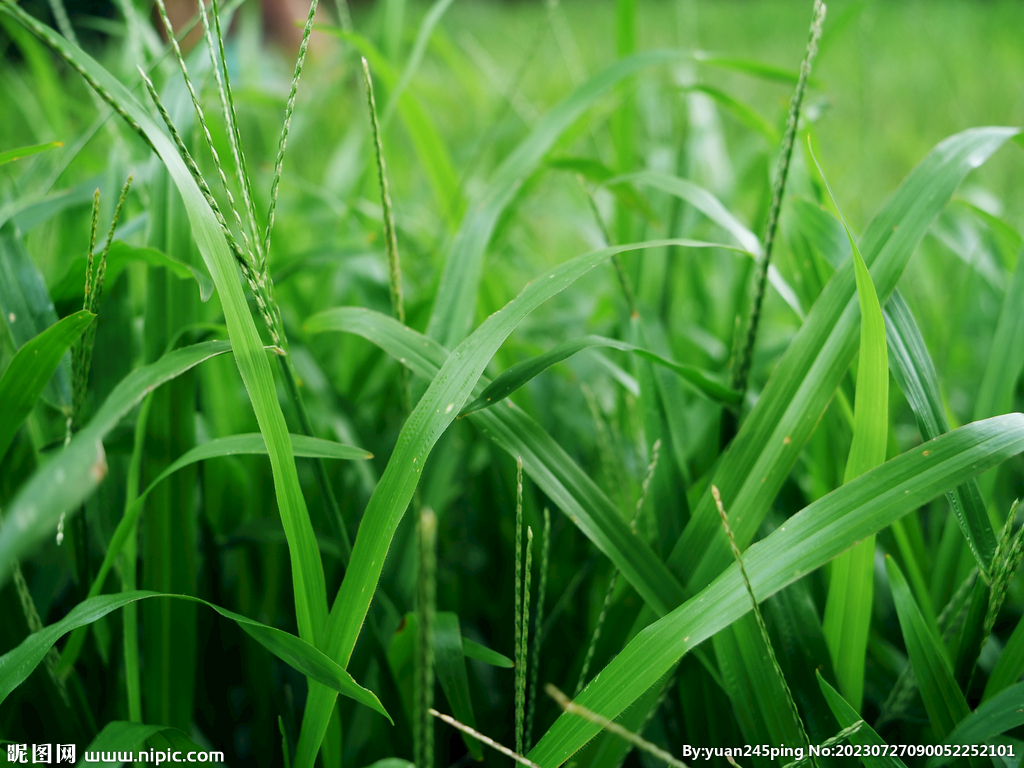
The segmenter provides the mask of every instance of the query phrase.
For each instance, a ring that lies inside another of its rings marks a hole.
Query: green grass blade
[[[35,473],[23,486],[7,508],[0,532],[0,584],[5,581],[15,560],[21,559],[55,531],[61,514],[73,510],[89,496],[106,474],[107,468],[102,442],[107,433],[150,391],[212,357],[231,351],[230,342],[214,340],[173,351],[155,363],[136,369],[117,386],[84,429],[77,433],[63,451]]]
[[[974,420],[1010,411],[1012,407],[1014,394],[1024,359],[1024,318],[1020,311],[1024,298],[1024,254],[1018,254],[1017,263],[1006,291],[981,384],[975,404]]]
[[[237,455],[267,455],[267,449],[262,434],[256,433],[234,435],[208,441],[189,450],[160,473],[128,506],[112,536],[102,563],[87,594],[88,599],[100,594],[106,578],[117,559],[128,544],[135,531],[147,497],[160,483],[173,474],[184,468],[209,459]],[[363,449],[303,435],[292,434],[290,437],[295,457],[353,460],[371,459],[372,455]],[[84,640],[84,632],[75,630],[66,645],[61,660],[61,667],[68,668],[75,663]]]
[[[849,727],[860,721],[860,717],[856,710],[821,676],[820,672],[816,672],[818,682],[822,692],[833,714],[841,727]],[[865,723],[857,732],[850,737],[850,742],[865,747],[877,746],[882,747],[886,744],[871,727]],[[867,768],[906,768],[905,764],[897,757],[888,755],[884,756],[873,756],[869,754],[860,758]]]
[[[758,112],[748,104],[717,88],[704,84],[697,84],[686,87],[686,91],[697,91],[705,94],[712,98],[718,106],[727,112],[748,129],[763,136],[769,146],[777,146],[781,140],[778,130]]]
[[[527,284],[516,298],[487,320],[448,357],[405,424],[383,476],[374,491],[360,525],[349,566],[331,611],[325,648],[329,655],[347,664],[381,572],[385,553],[418,483],[420,472],[438,438],[457,416],[472,393],[489,360],[521,321],[543,302],[559,293],[585,274],[615,254],[674,245],[693,247],[723,247],[695,241],[670,240],[648,242],[601,249],[572,258]],[[320,743],[333,696],[322,689],[310,692],[311,700],[319,699],[314,706],[307,707],[296,765],[300,768],[310,765]]]
[[[944,744],[959,745],[979,745],[992,743],[994,738],[1012,729],[1024,724],[1024,683],[1017,683],[984,702],[974,711],[962,719],[944,739]],[[927,768],[940,768],[950,762],[955,758],[943,756],[929,759]]]
[[[427,331],[428,335],[452,349],[467,336],[474,321],[477,295],[486,251],[499,219],[525,181],[538,167],[557,139],[598,99],[627,77],[649,67],[679,59],[683,54],[673,51],[650,51],[621,59],[594,76],[543,117],[531,132],[503,162],[463,219],[446,258]]]
[[[870,274],[823,171],[811,151],[811,156],[840,215],[851,247],[861,316],[859,365],[857,375],[853,438],[845,470],[844,484],[884,462],[888,432],[888,368],[885,323]],[[833,561],[823,625],[838,682],[847,700],[859,711],[862,702],[867,645],[873,597],[875,539],[871,536]]]
[[[96,316],[83,310],[61,320],[21,346],[0,379],[0,403],[4,404],[0,417],[0,459],[4,456],[22,423],[31,411],[66,353]]]
[[[535,420],[509,401],[507,405],[470,414],[468,418],[513,458],[521,456],[529,476],[595,545],[606,554],[652,608],[661,616],[687,597],[687,593],[651,549],[637,536],[633,535],[621,512],[591,478]],[[389,316],[359,308],[340,308],[320,313],[306,322],[307,332],[341,331],[359,334],[377,344],[419,376],[429,381],[434,379],[450,355],[438,343],[403,326]]]
[[[0,312],[16,348],[21,346],[56,323],[58,319],[53,303],[43,280],[14,225],[9,222],[0,228]],[[54,376],[44,389],[43,399],[51,405],[70,414],[72,395],[70,353],[59,364]],[[79,273],[79,284],[76,296],[81,296],[82,273]]]
[[[615,177],[606,181],[608,185],[627,182],[639,185],[652,187],[683,200],[701,212],[710,220],[729,233],[752,258],[757,259],[763,250],[760,239],[734,216],[711,192],[688,180],[657,171],[642,171]],[[796,293],[774,265],[769,264],[767,278],[771,285],[801,319],[805,314]]]
[[[945,739],[959,722],[971,712],[954,678],[952,670],[941,640],[926,623],[898,566],[890,557],[886,557],[886,565],[897,611],[907,650],[930,722],[938,738]]]
[[[424,16],[418,31],[412,50],[399,78],[392,87],[381,120],[383,126],[387,127],[403,94],[408,87],[420,65],[433,32],[442,17],[451,5],[453,0],[436,0]]]
[[[448,612],[435,614],[434,639],[434,649],[437,679],[456,719],[474,728],[476,723],[470,691],[462,637],[457,614]],[[463,739],[473,758],[478,761],[483,760],[483,747],[477,739],[463,733]]]
[[[231,620],[269,651],[286,663],[314,680],[333,689],[390,718],[374,694],[356,683],[347,672],[321,652],[301,639],[284,631],[262,624],[193,596],[173,595],[143,591],[92,598],[79,604],[63,619],[46,627],[27,638],[17,647],[0,658],[0,702],[7,698],[13,689],[22,683],[41,661],[48,650],[62,636],[75,628],[89,624],[129,603],[148,598],[174,598],[204,605]]]
[[[472,658],[492,666],[510,669],[514,667],[513,661],[507,657],[467,638],[463,637],[462,640],[464,655],[468,658]]]
[[[11,162],[38,154],[57,147],[61,147],[65,144],[60,141],[53,141],[45,143],[2,151],[0,151],[0,166]]]
[[[589,335],[561,343],[547,352],[516,364],[504,371],[491,382],[478,397],[464,407],[460,417],[481,409],[490,407],[507,397],[548,368],[586,349],[597,347],[607,347],[634,353],[651,362],[662,366],[674,372],[691,384],[700,392],[714,401],[734,405],[739,403],[739,394],[716,381],[707,373],[694,366],[681,364],[663,357],[653,352],[618,340],[593,335]]]
[[[856,353],[860,311],[856,301],[854,267],[851,261],[836,271],[787,350],[716,472],[713,481],[726,492],[722,499],[727,507],[746,510],[733,529],[741,547],[751,540]],[[860,249],[869,268],[880,303],[886,302],[914,249],[963,177],[983,162],[1018,130],[1007,128],[972,129],[944,140],[910,173],[861,238]],[[669,559],[670,566],[695,588],[704,587],[732,560],[709,491],[702,496]]]
[[[893,376],[914,411],[923,440],[929,440],[949,431],[949,427],[935,369],[917,324],[909,308],[899,292],[895,290],[884,311],[886,323],[887,344],[891,359]],[[947,494],[956,519],[982,570],[987,574],[996,546],[996,536],[983,502],[977,481],[972,480]]]
[[[986,701],[1018,680],[1024,671],[1024,618],[1017,623],[1014,630],[1004,647],[990,675],[985,687],[982,701]]]
[[[693,56],[698,62],[713,67],[737,72],[760,79],[795,86],[799,80],[800,75],[799,71],[765,63],[757,60],[726,56],[703,51],[696,51]]]
[[[324,575],[312,527],[299,484],[285,422],[277,397],[271,369],[237,277],[236,265],[219,224],[173,142],[157,125],[127,89],[94,60],[8,0],[1,0],[0,10],[21,22],[86,78],[87,82],[147,138],[167,168],[184,202],[198,247],[216,285],[231,339],[234,356],[270,452],[275,491],[289,545],[296,609],[301,637],[315,644],[327,615]],[[0,577],[5,576],[7,559],[4,531],[0,531]]]
[[[759,602],[821,566],[867,536],[877,532],[940,493],[1012,455],[1024,451],[1024,415],[1014,414],[968,425],[932,441],[928,456],[916,448],[857,478],[810,505],[746,551],[744,561],[755,594]],[[689,651],[750,611],[750,602],[736,567],[731,567],[697,595],[638,634],[585,691],[578,702],[610,719],[616,717]],[[599,728],[561,717],[527,757],[549,768],[560,765],[594,736]]]

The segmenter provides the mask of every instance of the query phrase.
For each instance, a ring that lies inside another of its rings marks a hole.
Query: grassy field
[[[0,735],[11,763],[41,744],[76,744],[79,758],[144,750],[219,750],[229,765],[340,766],[563,765],[816,765],[1017,767],[1024,750],[1024,592],[1016,574],[1024,549],[1014,502],[1021,492],[1024,259],[1022,20],[1019,2],[962,2],[805,2],[404,2],[321,5],[298,57],[263,40],[257,4],[213,5],[183,52],[166,45],[158,6],[119,0],[107,11],[0,0],[0,567]]]

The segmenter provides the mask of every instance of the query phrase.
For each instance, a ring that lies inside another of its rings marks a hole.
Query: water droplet
[[[449,403],[445,409],[445,413],[448,413],[452,411],[454,406],[454,403]]]
[[[11,312],[8,316],[8,320],[12,323],[16,321],[16,317],[15,313]]]

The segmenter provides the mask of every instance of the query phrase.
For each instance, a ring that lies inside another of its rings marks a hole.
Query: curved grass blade
[[[0,11],[17,19],[73,67],[157,152],[181,194],[197,244],[217,288],[236,361],[269,451],[276,495],[289,546],[297,617],[301,636],[315,644],[327,616],[325,580],[315,537],[299,484],[287,428],[278,400],[270,366],[237,276],[237,268],[217,219],[171,140],[123,85],[92,58],[39,22],[10,0],[0,0]],[[0,531],[0,579],[4,577],[6,559],[4,531]]]
[[[132,246],[118,239],[112,243],[108,253],[105,280],[108,285],[112,285],[130,262],[139,262],[156,267],[166,267],[172,274],[182,279],[194,278],[199,288],[201,300],[205,302],[211,297],[214,287],[210,278],[204,270],[173,258],[154,248]],[[85,272],[87,260],[85,256],[81,256],[71,262],[64,276],[51,290],[51,295],[56,302],[77,297],[82,293],[81,277]]]
[[[690,181],[666,173],[654,171],[642,171],[615,177],[606,183],[611,184],[629,182],[653,187],[687,202],[725,230],[755,259],[760,257],[762,246],[760,239],[734,216],[712,193]],[[806,316],[796,293],[774,265],[768,264],[768,280],[776,291],[801,319]]]
[[[1024,317],[1020,310],[1024,297],[1024,252],[1017,257],[1017,263],[1005,295],[993,338],[990,352],[974,409],[974,418],[979,419],[1011,410],[1015,391],[1024,358]]]
[[[888,368],[885,323],[871,277],[852,233],[824,174],[808,143],[810,154],[842,221],[851,247],[861,316],[859,365],[857,374],[853,437],[844,476],[844,484],[884,462],[888,432]],[[849,702],[858,712],[862,703],[867,644],[873,598],[875,538],[871,535],[835,560],[832,567],[823,625],[838,682]]]
[[[995,737],[1024,724],[1024,683],[1017,683],[984,702],[975,710],[961,720],[945,738],[944,744],[978,745],[991,743]],[[950,762],[955,758],[942,756],[930,759],[927,764],[928,768],[940,768]]]
[[[196,597],[142,591],[91,598],[79,604],[63,619],[29,636],[17,647],[0,658],[0,703],[28,677],[59,638],[75,628],[88,625],[115,610],[135,601],[151,598],[171,598],[189,601],[207,606],[226,618],[230,619],[275,656],[312,679],[341,693],[390,718],[374,694],[356,683],[347,672],[320,651],[294,635],[260,623]]]
[[[720,107],[729,113],[748,129],[763,136],[771,147],[779,145],[781,138],[776,128],[751,106],[721,90],[705,84],[696,84],[685,87],[685,91],[697,91],[705,94],[712,98]]]
[[[0,378],[0,401],[3,405],[0,411],[0,460],[4,456],[22,423],[31,411],[66,353],[96,316],[86,310],[82,310],[61,320],[21,346]]]
[[[61,452],[41,468],[26,482],[10,504],[0,529],[0,584],[5,582],[13,562],[24,557],[40,542],[55,531],[61,514],[72,511],[89,496],[106,474],[107,466],[102,442],[107,433],[150,391],[210,358],[232,350],[228,341],[210,341],[172,351],[155,363],[136,369],[118,384],[85,428],[78,432]]]
[[[627,77],[649,67],[681,58],[684,54],[678,51],[650,51],[633,55],[619,60],[594,76],[541,118],[531,132],[505,160],[465,216],[448,252],[426,334],[452,349],[467,336],[475,314],[477,291],[482,273],[485,253],[500,217],[525,181],[537,168],[557,139],[598,99]]]
[[[547,352],[514,365],[496,377],[472,402],[465,406],[459,417],[494,405],[510,395],[546,369],[583,350],[595,347],[608,347],[633,353],[649,361],[671,370],[691,384],[700,392],[714,401],[735,405],[739,403],[740,394],[717,382],[697,367],[681,364],[634,345],[605,337],[589,335],[559,344]]]
[[[464,655],[468,658],[475,659],[489,665],[510,669],[514,667],[513,661],[507,657],[467,638],[463,637],[462,640]]]
[[[1024,415],[1012,414],[964,426],[929,443],[927,450],[915,449],[893,459],[814,502],[746,551],[744,561],[755,594],[759,602],[829,561],[865,537],[879,531],[943,491],[1024,450]],[[584,691],[579,703],[613,720],[689,651],[750,611],[750,601],[734,564],[697,595],[638,634]],[[549,768],[564,762],[598,732],[599,728],[562,717],[557,721],[527,757]]]
[[[907,650],[929,719],[938,738],[945,739],[957,724],[971,712],[955,680],[944,646],[925,621],[898,566],[892,558],[887,555],[886,565],[894,600]]]
[[[2,165],[34,155],[57,147],[61,147],[65,144],[60,141],[52,141],[50,142],[2,151],[0,151],[0,165]]]
[[[793,70],[765,63],[757,60],[726,56],[704,51],[696,51],[693,55],[698,62],[714,67],[733,71],[769,81],[792,85],[796,85],[799,79],[799,70]],[[815,83],[813,78],[809,81]]]
[[[850,727],[860,720],[860,716],[838,692],[816,671],[819,686],[833,714],[841,727],[846,728]],[[884,747],[886,744],[871,727],[864,723],[858,731],[850,736],[850,743],[867,747],[874,746]],[[870,752],[860,758],[867,768],[906,768],[905,764],[898,757],[889,755],[881,756],[871,756]]]
[[[732,528],[741,547],[750,542],[855,355],[860,312],[856,300],[853,260],[837,269],[778,365],[715,473],[714,483],[723,490],[725,507],[745,512]],[[880,304],[887,300],[916,246],[961,180],[1019,131],[1014,128],[980,128],[961,132],[939,143],[909,175],[871,223],[861,239],[860,249],[871,273]],[[732,559],[709,492],[703,494],[667,563],[695,589],[702,588],[723,571]]]
[[[580,255],[561,264],[527,284],[516,298],[490,317],[448,357],[404,425],[386,469],[372,495],[359,528],[350,563],[331,611],[324,649],[333,658],[347,664],[381,572],[385,556],[395,531],[416,488],[421,470],[434,444],[457,416],[472,393],[485,367],[499,347],[525,317],[543,302],[559,293],[592,269],[615,254],[674,245],[689,247],[724,247],[719,245],[687,240],[663,240],[611,247]],[[311,687],[296,762],[298,768],[310,766],[320,744],[333,703],[333,694],[322,688]]]
[[[919,329],[909,308],[899,292],[895,290],[884,311],[887,339],[893,376],[914,411],[923,439],[932,439],[948,431],[950,427],[946,416],[935,369]],[[976,543],[971,548],[982,571],[987,574],[996,546],[996,535],[985,507],[977,481],[972,480],[946,494],[957,521],[969,544]]]
[[[267,448],[261,433],[233,435],[208,441],[189,450],[170,465],[128,506],[112,536],[102,563],[87,594],[88,599],[100,594],[108,574],[135,530],[146,499],[150,492],[168,477],[183,468],[208,459],[236,455],[267,455]],[[372,454],[363,449],[303,435],[291,434],[294,456],[299,457],[350,460],[363,460],[372,458]],[[65,647],[61,659],[60,668],[67,669],[75,663],[85,638],[85,630],[75,630]]]

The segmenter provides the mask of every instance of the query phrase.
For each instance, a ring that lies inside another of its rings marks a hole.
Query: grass
[[[831,3],[818,41],[812,3],[381,3],[310,7],[297,60],[265,47],[253,3],[207,7],[197,47],[180,52],[149,28],[150,9],[122,4],[110,20],[57,12],[62,37],[31,7],[0,0],[0,90],[11,114],[0,126],[0,580],[0,739],[13,743],[75,743],[82,750],[222,749],[229,764],[307,766],[555,765],[692,765],[696,748],[722,749],[710,762],[763,768],[811,762],[808,745],[993,744],[995,767],[1014,766],[1024,748],[1024,599],[1018,575],[1024,536],[1016,522],[1024,433],[1020,411],[1022,246],[1020,53],[1011,3]],[[924,766],[929,758],[912,750],[886,762]],[[814,766],[838,768],[845,760],[815,755]]]

